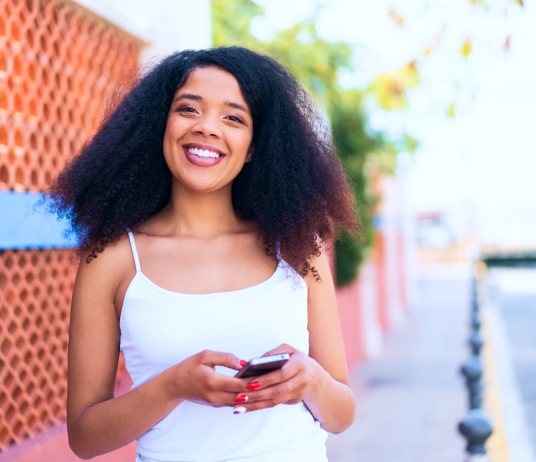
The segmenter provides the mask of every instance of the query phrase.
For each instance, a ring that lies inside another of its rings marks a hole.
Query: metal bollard
[[[478,283],[476,279],[477,278],[473,278],[472,287],[472,309],[473,313],[478,313],[479,311],[479,303],[478,297],[479,299],[478,288]]]
[[[475,356],[480,356],[481,350],[484,344],[484,341],[479,331],[474,329],[470,336],[468,342],[471,349],[472,354]]]
[[[481,320],[478,311],[472,313],[471,320],[471,326],[474,332],[475,331],[479,331],[481,327]]]
[[[484,342],[481,332],[481,323],[477,280],[474,277],[472,286],[471,309],[470,325],[471,331],[468,341],[472,356],[461,366],[460,371],[464,377],[468,392],[469,411],[466,416],[458,425],[459,432],[463,435],[467,442],[466,448],[467,454],[466,462],[489,462],[486,452],[485,443],[492,433],[493,427],[489,415],[482,408],[484,386],[482,382],[483,369],[482,360],[480,355]]]
[[[467,441],[466,448],[468,455],[467,462],[488,462],[489,460],[486,454],[485,444],[487,440],[491,435],[493,431],[490,415],[482,409],[471,409],[467,414],[465,418],[459,423],[458,428],[459,431]]]
[[[481,407],[483,399],[483,385],[481,380],[483,372],[481,360],[479,356],[474,355],[460,367],[460,371],[465,379],[468,391],[469,409],[475,409]]]

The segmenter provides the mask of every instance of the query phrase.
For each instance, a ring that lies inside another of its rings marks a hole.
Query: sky
[[[426,211],[440,211],[461,218],[467,230],[475,225],[482,243],[512,248],[536,248],[536,150],[534,146],[536,95],[536,4],[526,0],[524,9],[509,0],[487,0],[487,8],[472,4],[467,0],[391,0],[324,0],[319,10],[315,0],[255,0],[265,8],[266,15],[253,20],[251,31],[260,38],[268,38],[278,30],[317,14],[317,32],[321,38],[332,41],[343,40],[354,46],[354,73],[341,74],[340,81],[343,86],[366,87],[377,74],[394,70],[415,59],[419,66],[421,85],[408,93],[410,110],[386,112],[380,109],[372,101],[367,104],[370,128],[384,131],[396,138],[405,131],[419,140],[421,145],[411,160],[403,154],[400,161],[407,174],[407,212],[414,215]],[[466,61],[458,51],[467,37],[473,39],[473,51]],[[391,9],[403,18],[403,24],[397,28],[388,15]],[[445,116],[450,103],[455,103],[455,116],[452,120]],[[438,42],[437,50],[425,58],[423,53],[427,47]],[[504,46],[506,36],[510,36],[510,49],[505,53]]]

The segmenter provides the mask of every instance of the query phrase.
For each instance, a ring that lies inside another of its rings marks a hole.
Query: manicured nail
[[[240,364],[242,367],[246,365],[247,363],[248,362],[244,360],[240,360]]]
[[[244,407],[236,407],[238,408],[234,408],[233,414],[241,414],[245,412],[246,412],[246,408]]]
[[[247,402],[248,400],[248,396],[246,395],[240,395],[234,399],[234,402],[237,403]]]
[[[251,390],[259,388],[261,386],[260,382],[256,381],[254,381],[247,385],[247,389],[249,389]]]

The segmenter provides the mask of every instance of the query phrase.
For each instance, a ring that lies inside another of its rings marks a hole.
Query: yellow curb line
[[[485,342],[482,351],[482,357],[484,361],[484,373],[483,378],[485,386],[484,395],[483,406],[491,415],[493,419],[493,432],[486,444],[487,453],[491,462],[509,462],[508,443],[504,427],[503,412],[500,397],[500,389],[498,381],[495,363],[495,357],[488,327],[484,321],[482,323],[482,332]]]

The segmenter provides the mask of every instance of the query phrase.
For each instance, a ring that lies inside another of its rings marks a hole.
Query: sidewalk
[[[467,345],[470,290],[468,280],[431,278],[420,280],[420,306],[409,314],[406,325],[396,331],[387,333],[384,352],[380,358],[362,365],[353,376],[353,388],[356,396],[357,406],[355,422],[345,433],[328,436],[328,457],[331,462],[462,462],[464,458],[464,440],[457,434],[457,424],[467,412],[465,388],[458,372],[461,363],[468,357]]]
[[[505,455],[501,460],[512,462],[536,462],[536,338],[534,334],[536,327],[536,268],[491,268],[486,279],[487,293],[486,317],[493,346],[493,360],[496,366],[497,387],[499,392],[496,400],[500,408],[503,433],[506,443],[502,451]]]

